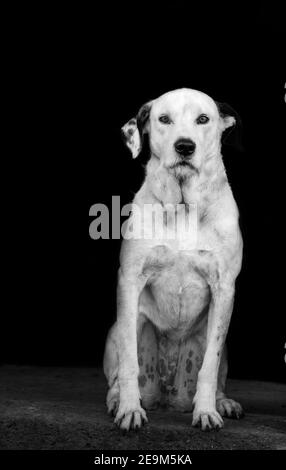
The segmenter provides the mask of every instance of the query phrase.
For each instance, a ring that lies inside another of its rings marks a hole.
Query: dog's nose
[[[181,156],[185,158],[190,156],[194,153],[196,146],[196,145],[191,139],[181,138],[176,141],[174,145],[176,152]]]

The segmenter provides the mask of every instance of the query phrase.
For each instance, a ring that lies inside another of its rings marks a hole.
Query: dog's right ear
[[[225,103],[216,102],[219,113],[221,119],[223,135],[222,138],[222,142],[227,145],[229,145],[233,147],[237,150],[241,152],[243,151],[242,138],[242,124],[241,119],[238,113],[229,105]]]
[[[143,137],[147,130],[151,107],[152,102],[148,102],[141,107],[136,117],[128,121],[121,129],[124,140],[127,146],[130,150],[134,159],[140,154],[143,146]]]

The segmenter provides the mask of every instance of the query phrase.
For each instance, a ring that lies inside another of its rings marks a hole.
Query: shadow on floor
[[[286,386],[281,384],[260,382],[230,380],[228,386],[228,395],[242,404],[246,413],[245,419],[239,421],[226,419],[224,428],[218,432],[214,431],[206,433],[191,427],[191,414],[160,410],[148,412],[149,423],[141,431],[122,435],[106,412],[105,404],[106,384],[101,370],[78,368],[61,368],[14,366],[1,366],[0,371],[0,449],[79,449],[112,450],[125,449],[145,450],[154,449],[158,450],[181,449],[192,450],[203,449],[286,449]]]

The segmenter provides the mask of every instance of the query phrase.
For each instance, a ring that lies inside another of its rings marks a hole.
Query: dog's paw
[[[114,396],[109,400],[107,400],[107,411],[110,416],[116,416],[118,409],[119,404],[119,400],[118,396]]]
[[[220,414],[222,416],[229,417],[227,418],[241,419],[244,415],[243,409],[239,403],[231,399],[225,397],[217,400],[216,403],[217,410]]]
[[[116,416],[117,410],[118,412],[119,402],[119,392],[118,387],[112,387],[108,392],[106,400],[107,411],[109,415],[114,416]]]
[[[145,410],[139,404],[133,407],[127,404],[123,406],[120,404],[114,421],[122,431],[128,431],[131,429],[137,430],[148,421]]]
[[[193,412],[193,417],[192,426],[196,427],[200,427],[203,431],[208,431],[214,429],[218,430],[219,429],[223,427],[223,420],[220,415],[216,410],[212,410],[196,409],[196,406]]]

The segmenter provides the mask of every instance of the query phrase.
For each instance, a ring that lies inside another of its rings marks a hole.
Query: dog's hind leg
[[[244,413],[242,408],[240,404],[234,400],[229,398],[225,395],[226,387],[226,381],[228,369],[227,356],[227,350],[225,344],[223,351],[220,364],[218,376],[218,380],[216,398],[216,407],[221,416],[226,416],[224,417],[239,419],[243,417]]]
[[[156,408],[160,401],[160,394],[158,372],[157,368],[158,358],[158,344],[155,329],[151,322],[147,320],[143,325],[138,340],[138,361],[140,370],[138,379],[143,408],[148,410]]]
[[[178,348],[178,356],[176,368],[176,372],[174,377],[173,386],[168,395],[168,400],[169,406],[178,410],[185,412],[191,411],[193,406],[192,402],[195,393],[198,373],[202,363],[203,355],[202,344],[193,337],[180,341]]]

